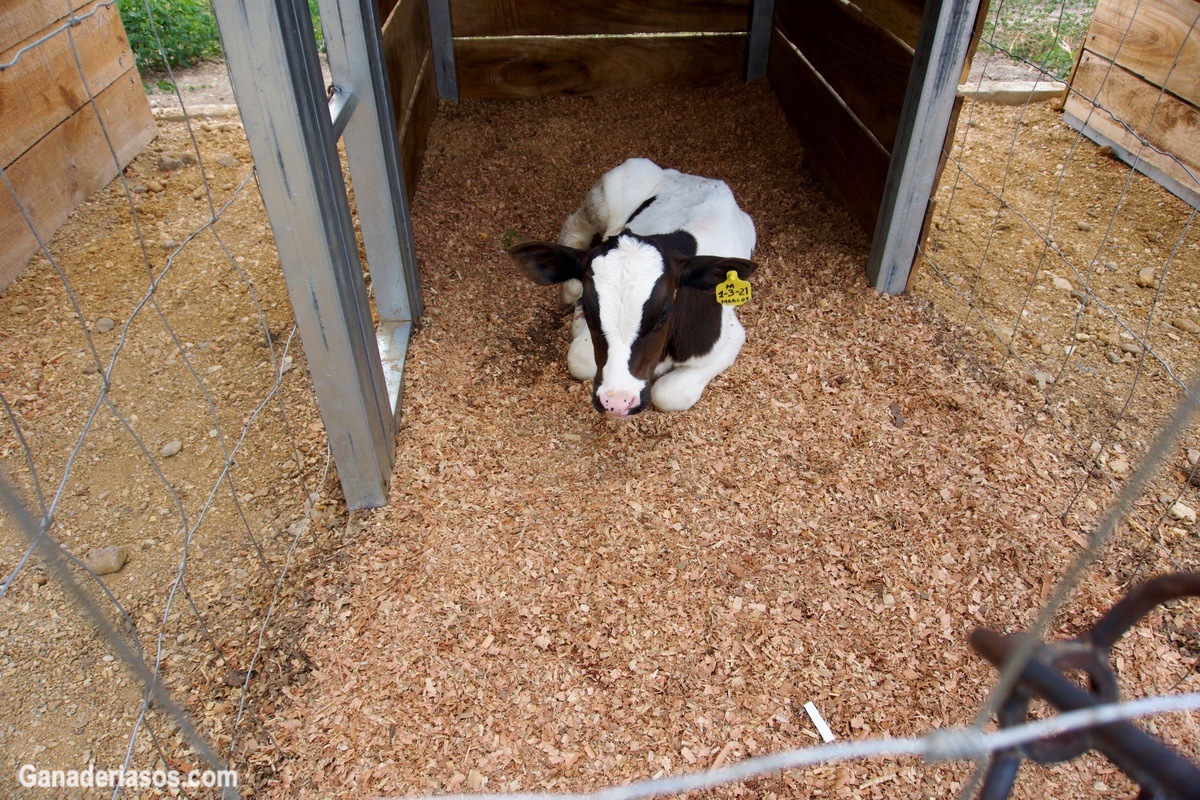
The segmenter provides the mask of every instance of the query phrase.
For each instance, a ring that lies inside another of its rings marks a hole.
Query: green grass
[[[174,68],[188,67],[203,59],[220,54],[220,41],[215,19],[207,2],[200,0],[149,0],[150,14],[145,0],[119,0],[118,6],[139,69],[142,73],[164,71],[168,64]],[[163,45],[161,51],[158,43],[160,39]]]
[[[324,47],[323,30],[319,14],[317,0],[308,0],[308,4],[315,32],[315,37],[319,48],[323,53]]]
[[[1095,8],[1095,0],[993,0],[983,32],[983,41],[1016,58],[1031,62],[1055,77],[1064,78],[1069,74]]]
[[[119,0],[118,6],[139,70],[144,73],[162,72],[167,68],[187,68],[206,58],[220,57],[222,51],[218,29],[208,0]],[[319,47],[323,48],[323,37],[316,0],[308,0]]]

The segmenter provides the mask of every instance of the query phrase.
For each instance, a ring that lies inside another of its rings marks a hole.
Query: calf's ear
[[[728,271],[735,271],[740,279],[745,280],[758,268],[757,263],[745,259],[709,256],[694,256],[683,261],[678,284],[706,291],[713,290],[726,280]]]
[[[571,279],[582,279],[584,251],[560,245],[534,241],[517,244],[508,250],[509,256],[521,271],[536,283],[544,285],[561,283]]]

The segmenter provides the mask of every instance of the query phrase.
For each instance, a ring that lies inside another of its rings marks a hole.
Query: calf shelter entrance
[[[407,205],[417,185],[439,99],[512,99],[600,93],[616,88],[695,87],[768,76],[774,97],[805,140],[809,166],[876,243],[866,266],[870,284],[885,292],[903,292],[923,225],[943,143],[953,126],[954,93],[979,5],[972,1],[915,6],[904,0],[871,0],[853,5],[831,0],[800,5],[752,0],[706,3],[677,0],[653,4],[582,2],[566,11],[547,2],[396,0],[321,3],[333,83],[327,104],[302,4],[281,0],[271,7],[221,0],[214,4],[251,141],[276,229],[290,231],[276,241],[299,271],[290,281],[300,309],[323,307],[332,313],[318,322],[300,314],[309,355],[327,352],[318,387],[347,501],[355,507],[383,504],[393,456],[394,417],[410,323],[422,308]],[[366,253],[372,267],[373,308],[351,262],[358,262],[348,208],[337,197],[345,188],[330,142],[344,135],[357,198],[372,213],[360,216]],[[307,190],[286,181],[316,169]],[[341,345],[330,349],[328,333],[336,317]],[[281,158],[298,159],[289,169],[271,171]],[[272,31],[271,46],[249,30]],[[614,165],[588,164],[594,175]]]
[[[305,12],[289,0],[280,0],[274,10],[256,10],[253,26],[241,24],[248,9],[233,0],[216,4],[251,145],[263,165],[294,158],[291,174],[314,176],[311,190],[295,191],[285,170],[261,170],[260,182],[274,226],[300,234],[278,239],[297,308],[322,307],[340,332],[332,341],[322,314],[300,316],[303,340],[323,356],[318,391],[346,498],[352,508],[383,505],[390,476],[400,386],[409,332],[422,307],[408,205],[418,182],[439,99],[525,99],[596,94],[620,88],[670,90],[769,76],[773,96],[805,141],[810,167],[864,230],[875,234],[866,267],[869,284],[886,293],[903,292],[914,260],[947,136],[953,129],[956,90],[979,10],[976,1],[936,2],[917,9],[900,0],[853,5],[827,0],[805,7],[762,0],[700,4],[670,2],[646,8],[630,3],[575,3],[567,15],[547,4],[397,0],[322,3],[329,57],[333,78],[326,112]],[[371,336],[368,294],[358,275],[343,176],[335,167],[332,144],[342,132],[360,206],[372,212],[360,217],[378,317]],[[245,30],[277,30],[273,54],[260,61]],[[588,164],[586,171],[598,174],[613,165]],[[310,268],[321,260],[333,268]]]
[[[384,49],[398,121],[406,182],[411,195],[418,181],[429,130],[439,99],[513,100],[596,93],[618,88],[709,86],[730,80],[767,77],[778,102],[806,143],[808,165],[875,242],[866,273],[874,288],[891,293],[903,292],[921,233],[944,142],[953,134],[957,86],[981,7],[974,1],[869,0],[853,4],[830,0],[801,3],[758,0],[695,3],[678,0],[653,4],[587,1],[566,7],[543,0],[381,0]],[[596,175],[613,165],[595,165]]]

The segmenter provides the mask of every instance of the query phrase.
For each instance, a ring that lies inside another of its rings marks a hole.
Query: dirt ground
[[[175,70],[171,73],[149,73],[143,76],[143,82],[151,107],[155,109],[176,109],[182,106],[191,109],[199,107],[230,106],[236,102],[225,62],[221,60],[207,60],[188,68]],[[327,84],[330,80],[329,68],[322,53],[321,63],[322,71]]]
[[[79,567],[72,570],[113,624],[135,624],[142,654],[212,739],[227,748],[259,633],[290,553],[294,565],[341,533],[344,514],[325,475],[328,450],[297,340],[289,343],[293,321],[271,234],[254,184],[249,150],[239,123],[199,124],[194,131],[212,195],[212,207],[184,124],[161,123],[158,138],[125,170],[130,195],[118,180],[79,208],[50,244],[58,271],[42,256],[0,296],[0,380],[12,413],[0,430],[0,464],[32,506],[39,490],[48,503],[60,492],[51,535],[72,555],[85,560],[101,547],[122,548],[126,565],[102,579],[111,601]],[[0,599],[0,795],[14,796],[16,769],[26,762],[45,768],[121,767],[140,707],[141,691],[36,554]],[[152,714],[133,745],[133,767],[151,768],[161,752],[173,767],[196,764],[173,725]],[[292,671],[286,625],[299,582],[288,580],[254,671],[277,675]],[[0,584],[8,581],[29,545],[7,522],[0,530]],[[250,751],[263,697],[257,695],[239,729],[240,752]],[[108,404],[98,404],[105,374],[109,381]],[[144,257],[130,202],[146,246]],[[11,422],[16,419],[32,462]],[[205,228],[216,208],[221,221]],[[152,274],[158,287],[147,303]]]
[[[76,554],[107,543],[129,547],[130,563],[104,580],[134,621],[149,654],[163,641],[167,682],[220,747],[227,747],[258,631],[289,552],[292,571],[252,681],[235,757],[254,793],[277,797],[356,797],[482,790],[585,790],[816,743],[803,703],[813,701],[840,739],[910,735],[971,721],[995,674],[966,644],[973,626],[1016,631],[1033,619],[1111,496],[1103,484],[1082,482],[1080,450],[1046,410],[1040,392],[954,309],[955,265],[978,265],[987,208],[969,205],[964,187],[942,221],[940,274],[921,273],[910,296],[881,297],[863,283],[867,238],[803,169],[804,152],[764,84],[442,108],[413,209],[428,310],[409,351],[402,432],[389,507],[345,523],[331,479],[322,483],[325,443],[296,342],[282,384],[283,409],[268,401],[236,458],[234,494],[217,481],[229,447],[275,384],[265,325],[279,360],[292,322],[262,210],[251,183],[217,225],[238,270],[207,231],[182,250],[155,294],[179,346],[150,306],[133,313],[149,282],[120,186],[111,187],[64,226],[52,245],[105,365],[124,333],[111,396],[175,490],[168,489],[113,414],[103,409],[75,462],[58,512],[58,538]],[[633,155],[726,180],[759,229],[754,300],[740,312],[750,338],[738,361],[686,414],[647,413],[628,425],[603,420],[565,369],[567,326],[549,291],[522,282],[502,251],[515,236],[552,238],[599,173]],[[120,764],[140,699],[129,678],[35,562],[0,600],[0,766]],[[0,295],[0,377],[50,494],[100,389],[63,283],[42,263]],[[787,773],[718,790],[721,797],[951,797],[968,768],[883,760]],[[188,150],[185,128],[163,123],[160,137],[128,172],[155,271],[209,212],[196,165],[164,171],[157,158]],[[1135,580],[1196,561],[1194,524],[1126,528],[1055,623],[1055,638],[1084,629]],[[1153,615],[1116,649],[1126,695],[1195,690],[1196,619],[1190,608]],[[1093,759],[1023,773],[1018,797],[1127,797],[1131,785],[1106,763]],[[1179,208],[1149,190],[1117,261],[1126,309],[1137,309],[1136,251],[1169,246]],[[238,125],[205,123],[196,133],[219,208],[249,174],[249,154]],[[1071,294],[1049,283],[1016,345],[1044,371],[1060,365],[1066,325],[1050,307]],[[1020,127],[1029,195],[1054,168],[1060,131],[1047,108]],[[1077,363],[1124,387],[1136,365],[1104,361],[1099,316],[1084,316]],[[1000,111],[973,116],[967,147],[987,160],[1007,152],[1014,128]],[[1093,155],[1068,162],[1090,181],[1075,200],[1099,204],[1092,233],[1103,227],[1111,160]],[[984,280],[962,273],[976,305],[1002,318],[1008,258],[991,260]],[[162,620],[184,539],[215,485],[214,503],[189,544],[186,584],[204,627],[181,596]],[[1116,441],[1133,465],[1159,419],[1149,408],[1125,419]],[[1191,340],[1176,328],[1150,340],[1179,370],[1195,363]],[[7,427],[0,442],[3,467],[33,496],[20,445]],[[1146,726],[1194,749],[1197,718],[1176,715]],[[1051,406],[1078,423],[1109,412],[1098,393]],[[176,764],[188,762],[175,730],[151,716],[160,745]],[[0,528],[0,571],[7,575],[26,545]],[[1173,264],[1181,315],[1197,279]],[[150,763],[155,745],[141,735],[134,762]],[[1151,520],[1162,510],[1152,497],[1140,509]]]
[[[938,191],[932,231],[924,250],[927,259],[911,287],[917,295],[930,297],[946,315],[997,344],[996,356],[1008,355],[1012,368],[1045,387],[1050,408],[1078,441],[1076,458],[1094,459],[1116,480],[1127,478],[1178,403],[1200,357],[1200,234],[1190,207],[1064,125],[1052,102],[1027,107],[973,104],[964,109],[958,140]],[[1160,483],[1163,492],[1196,509],[1196,492],[1185,482],[1192,467],[1182,451]],[[1197,567],[1194,525],[1167,525],[1164,540],[1181,566]],[[1194,432],[1184,448],[1200,445]]]
[[[175,108],[181,105],[192,107],[199,105],[227,105],[236,103],[225,62],[221,60],[211,60],[199,63],[189,68],[175,70],[171,73],[149,73],[143,76],[143,82],[152,108]]]

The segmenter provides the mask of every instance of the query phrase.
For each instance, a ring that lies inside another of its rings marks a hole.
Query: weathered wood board
[[[134,57],[126,42],[117,7],[100,7],[96,14],[72,28],[70,40],[66,33],[61,33],[22,54],[16,64],[0,73],[0,119],[4,120],[0,136],[0,164],[8,165],[49,131],[88,102],[88,88],[93,94],[105,88],[134,65]],[[72,50],[72,41],[87,82],[86,88]],[[0,62],[11,60],[4,54],[0,54]]]
[[[711,2],[697,2],[693,0],[579,0],[566,4],[553,0],[451,0],[451,16],[456,37],[497,36],[550,36],[645,33],[674,33],[684,31],[725,32],[746,32],[748,23],[750,0],[715,0]]]
[[[1200,79],[1200,3],[1195,0],[1100,0],[1069,83],[1071,88],[1064,104],[1064,121],[1100,144],[1112,147],[1115,154],[1193,206],[1200,202]]]
[[[411,203],[419,181],[429,134],[439,103],[436,81],[432,65],[432,54],[426,61],[411,102],[401,120],[399,133],[402,164],[404,170],[405,182],[408,198]]]
[[[3,0],[0,4],[0,53],[4,53],[23,41],[65,22],[68,7],[67,0],[48,2],[44,0]],[[82,15],[98,4],[101,0],[70,0],[70,9]],[[9,61],[8,57],[0,56],[0,64]]]
[[[493,100],[531,98],[555,94],[583,94],[619,88],[640,88],[664,84],[696,86],[710,85],[739,77],[744,62],[746,38],[744,32],[701,36],[664,34],[656,35],[589,37],[522,37],[454,39],[459,91],[462,97]]]
[[[13,63],[0,72],[0,163],[17,196],[0,187],[0,289],[20,273],[38,246],[22,211],[22,207],[46,242],[76,206],[110,181],[156,135],[155,125],[116,6],[71,0],[70,6],[56,0],[6,0],[0,8],[0,63]],[[72,11],[81,19],[68,30],[64,28]],[[97,116],[98,110],[109,133],[107,141]],[[109,148],[109,139],[117,153],[117,164]],[[94,108],[89,102],[89,94],[97,99]]]
[[[78,110],[24,153],[5,170],[23,206],[43,240],[48,240],[79,203],[104,186],[152,140],[157,130],[136,68],[132,68],[97,95],[95,106],[87,105]],[[10,192],[0,187],[0,256],[0,287],[7,285],[23,269],[31,255],[39,248]],[[105,141],[97,115],[98,110],[118,154],[115,163]]]
[[[864,15],[911,47],[915,48],[920,29],[924,8],[924,0],[853,0],[852,4],[862,11]]]
[[[1200,110],[1161,88],[1149,83],[1136,74],[1085,49],[1072,79],[1073,88],[1064,105],[1064,115],[1073,128],[1099,133],[1118,155],[1164,185],[1169,190],[1193,204],[1200,195],[1200,117]]]
[[[774,90],[790,120],[802,136],[810,155],[806,161],[832,194],[842,202],[868,234],[874,232],[914,59],[913,50],[921,20],[922,0],[809,0],[804,3],[777,3],[768,73]]]
[[[402,118],[416,91],[422,65],[425,61],[431,48],[430,40],[428,8],[426,0],[400,0],[391,16],[384,25],[382,32],[382,44],[385,55],[389,84],[393,97],[394,112],[398,121]]]
[[[1103,0],[1098,5],[1085,41],[1086,50],[1118,64],[1152,84],[1166,89],[1193,106],[1200,105],[1200,32],[1195,31],[1200,15],[1200,2],[1192,0]]]
[[[769,63],[769,75],[775,92],[785,112],[804,140],[808,155],[806,162],[826,187],[847,209],[865,231],[873,231],[880,205],[890,161],[890,153],[856,117],[832,88],[790,42],[776,28]]]
[[[397,0],[378,0],[377,5],[378,16],[381,26],[386,24],[397,3]]]
[[[776,24],[781,34],[794,45],[866,128],[890,151],[893,146],[913,59],[912,49],[868,18],[854,6],[835,0],[810,0],[802,6],[792,3],[780,3],[777,7]]]
[[[580,94],[659,85],[707,86],[743,75],[750,17],[750,0],[579,0],[566,5],[552,0],[449,0],[459,97],[496,100],[533,98],[557,94]]]

